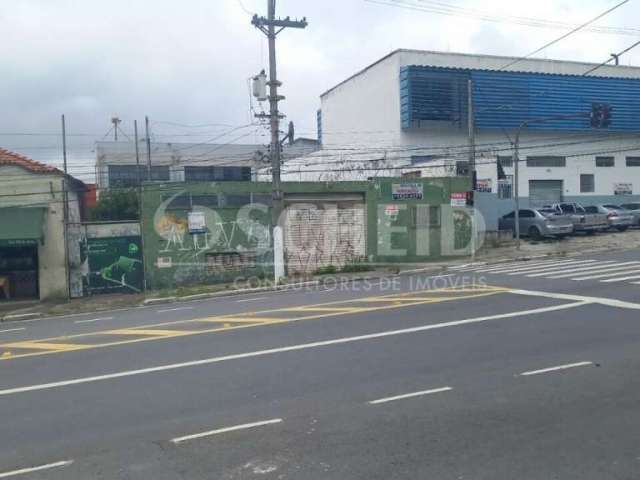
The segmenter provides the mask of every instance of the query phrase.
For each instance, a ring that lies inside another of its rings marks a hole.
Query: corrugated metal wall
[[[612,122],[608,130],[617,131],[640,131],[640,79],[636,79],[512,72],[454,69],[420,66],[406,66],[400,70],[401,120],[403,128],[418,127],[420,121],[442,121],[442,105],[449,105],[448,118],[458,119],[461,127],[465,125],[467,97],[466,80],[473,79],[476,128],[489,129],[517,128],[524,120],[584,112],[589,114],[593,103],[606,103],[612,108]],[[549,130],[592,131],[589,118],[578,118],[553,121],[530,125],[530,129]]]

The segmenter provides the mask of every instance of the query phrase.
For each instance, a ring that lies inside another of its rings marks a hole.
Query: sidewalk
[[[365,272],[318,275],[306,278],[289,279],[289,283],[276,287],[246,288],[235,288],[233,284],[201,285],[162,291],[151,291],[144,294],[104,295],[57,302],[0,302],[0,318],[4,322],[46,317],[113,310],[153,304],[162,304],[281,289],[319,286],[325,284],[340,284],[356,280],[371,279],[416,273],[430,273],[435,274],[445,271],[448,267],[468,263],[472,261],[469,257],[436,262],[387,266]],[[473,261],[492,263],[550,256],[578,255],[606,251],[640,249],[640,230],[632,230],[622,233],[610,233],[591,236],[578,236],[560,240],[545,240],[534,242],[523,240],[519,251],[514,244],[495,248],[485,247],[478,253]]]

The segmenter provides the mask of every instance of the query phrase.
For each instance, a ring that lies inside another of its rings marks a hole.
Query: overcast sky
[[[87,160],[93,160],[92,144],[109,132],[111,115],[120,116],[124,132],[132,136],[134,118],[143,124],[144,115],[149,115],[154,140],[206,141],[220,135],[217,142],[232,141],[247,143],[266,141],[265,132],[251,128],[225,132],[251,122],[247,79],[267,66],[267,50],[265,36],[250,25],[250,12],[266,13],[266,0],[21,0],[14,2],[4,0],[0,9],[0,78],[4,88],[0,89],[0,145],[51,163],[60,163],[60,114],[67,114],[71,161],[78,176],[89,181]],[[307,30],[286,30],[278,37],[279,75],[286,99],[281,108],[296,124],[298,135],[315,137],[315,115],[322,92],[394,49],[407,48],[522,56],[567,31],[485,21],[476,18],[441,15],[356,0],[278,0],[278,15],[308,18]],[[515,15],[580,24],[616,4],[620,0],[539,0],[532,2],[505,0],[438,0],[443,3],[492,15]],[[638,37],[582,32],[541,53],[542,57],[600,62],[636,41]],[[635,28],[634,19],[640,18],[639,0],[632,1],[596,23],[600,25]],[[623,58],[623,64],[640,64],[640,47]],[[189,128],[162,122],[195,126]]]

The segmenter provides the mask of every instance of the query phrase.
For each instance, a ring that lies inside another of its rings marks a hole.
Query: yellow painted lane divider
[[[282,324],[300,321],[356,314],[366,312],[375,312],[412,306],[481,297],[507,292],[509,289],[493,287],[478,289],[441,289],[428,291],[410,292],[373,297],[334,301],[320,304],[282,308],[260,311],[165,322],[151,325],[146,325],[142,328],[135,327],[26,341],[0,345],[0,361],[35,356],[78,350],[110,347],[171,338],[220,332],[261,326]],[[102,335],[131,336],[136,338],[94,344],[82,343],[67,343],[76,339],[98,337]],[[157,328],[162,327],[199,323],[211,323],[221,325],[213,328],[190,330],[174,330]],[[303,313],[307,312],[311,315],[282,318],[261,315],[286,312]],[[364,302],[378,303],[374,306],[363,307],[337,306]],[[440,297],[435,295],[447,291],[461,292],[466,295]],[[16,350],[39,350],[41,351],[20,353]]]

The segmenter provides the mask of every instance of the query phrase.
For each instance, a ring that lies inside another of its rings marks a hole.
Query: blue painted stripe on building
[[[474,83],[474,100],[476,128],[481,129],[517,128],[523,121],[537,118],[591,111],[592,103],[607,103],[612,109],[612,121],[608,131],[640,131],[640,79],[597,77],[518,72],[506,72],[418,66],[401,67],[400,78],[401,106],[401,120],[403,128],[417,127],[420,121],[442,121],[457,122],[460,127],[465,125],[467,100],[466,82],[470,77]],[[593,131],[589,118],[560,120],[531,125],[530,129],[549,130]]]

